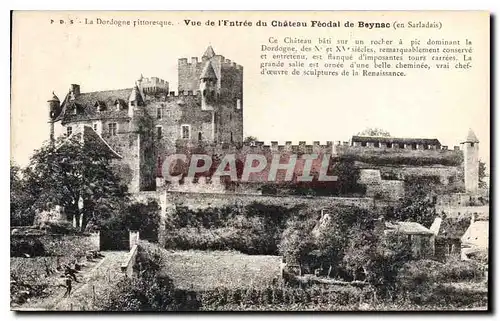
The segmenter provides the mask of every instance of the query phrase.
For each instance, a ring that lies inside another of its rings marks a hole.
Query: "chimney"
[[[76,84],[71,84],[70,91],[72,98],[75,99],[80,95],[80,85]]]

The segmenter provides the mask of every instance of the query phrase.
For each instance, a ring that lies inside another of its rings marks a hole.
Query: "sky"
[[[179,13],[175,14],[138,12],[98,13],[26,12],[13,16],[11,128],[11,160],[22,166],[27,164],[31,155],[49,136],[47,99],[55,92],[62,101],[72,83],[80,84],[82,92],[132,87],[142,73],[146,78],[155,76],[169,81],[171,90],[177,89],[177,59],[182,58],[201,57],[207,46],[211,44],[215,52],[244,66],[244,136],[256,136],[259,140],[284,142],[347,141],[351,136],[368,127],[381,128],[398,137],[438,138],[443,145],[454,146],[462,142],[471,127],[480,141],[480,158],[489,163],[490,128],[488,44],[488,28],[482,25],[471,28],[477,20],[466,24],[458,17],[439,17],[444,27],[437,33],[419,30],[406,31],[327,29],[297,28],[293,29],[240,27],[236,28],[206,27],[185,27],[183,20],[232,19],[244,20],[271,19],[283,19],[283,16],[255,12],[250,15],[221,13],[208,15],[197,13]],[[462,39],[466,37],[475,44],[474,69],[443,72],[415,72],[406,77],[317,77],[264,76],[260,74],[261,44],[267,44],[270,36],[281,39],[287,36],[308,38],[329,37],[334,39],[429,38]],[[172,21],[173,27],[122,27],[84,24],[85,18],[96,21],[97,17],[134,20],[141,19]],[[358,12],[355,16],[320,16],[315,18],[326,20],[361,20],[394,19],[389,15],[377,17]],[[293,19],[310,19],[298,14]],[[438,19],[427,14],[424,19],[433,20]],[[49,23],[53,21],[64,20],[66,24]],[[68,20],[79,22],[68,26]]]

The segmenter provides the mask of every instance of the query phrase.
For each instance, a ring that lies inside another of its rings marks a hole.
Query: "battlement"
[[[242,70],[243,68],[244,67],[240,65],[235,62],[230,60],[231,59],[224,59],[223,55],[222,57],[221,55],[222,66],[226,68],[233,68],[238,70]]]
[[[140,86],[144,92],[144,93],[148,94],[164,92],[164,93],[168,93],[169,89],[169,83],[166,81],[157,77],[153,77],[149,78],[141,78],[140,82]]]
[[[203,67],[206,61],[207,60],[201,60],[197,57],[191,57],[190,59],[186,58],[179,58],[178,61],[178,66],[182,68],[196,69],[200,69],[200,72]],[[212,60],[218,61],[220,65],[224,68],[233,68],[237,70],[243,70],[243,66],[238,64],[235,62],[225,58],[224,56],[220,55],[216,55]]]

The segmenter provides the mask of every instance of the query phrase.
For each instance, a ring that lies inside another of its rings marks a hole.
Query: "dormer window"
[[[94,108],[95,106],[97,112],[100,112],[105,110],[105,104],[103,102],[97,101],[96,101],[94,105]]]

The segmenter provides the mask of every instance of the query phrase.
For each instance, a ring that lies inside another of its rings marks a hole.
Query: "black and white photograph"
[[[282,312],[489,311],[490,193],[490,14],[485,11],[235,11],[13,11],[12,16],[11,76],[10,225],[10,307],[12,311],[223,312],[277,311]]]

